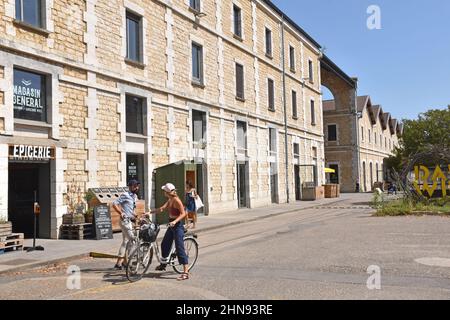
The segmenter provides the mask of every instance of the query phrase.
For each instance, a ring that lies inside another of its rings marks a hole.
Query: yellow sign
[[[423,195],[424,191],[428,193],[429,197],[432,197],[438,187],[439,183],[441,185],[442,197],[446,197],[447,193],[447,187],[450,187],[450,180],[447,176],[450,171],[450,164],[448,167],[447,175],[443,172],[440,166],[436,166],[436,169],[431,177],[432,185],[428,183],[431,174],[429,169],[422,165],[414,167],[415,178],[414,182],[414,186],[416,190],[419,194]],[[423,181],[423,185],[420,189],[420,181]],[[423,174],[421,178],[421,173]]]

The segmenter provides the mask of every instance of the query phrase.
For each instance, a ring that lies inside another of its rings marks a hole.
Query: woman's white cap
[[[169,183],[168,183],[161,187],[162,191],[163,189],[164,191],[169,193],[175,190],[176,190],[176,188],[173,184]]]

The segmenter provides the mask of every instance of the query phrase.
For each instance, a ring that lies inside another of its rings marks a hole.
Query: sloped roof
[[[396,134],[397,130],[398,122],[398,120],[394,118],[391,118],[390,123],[390,127],[391,133],[392,135]]]
[[[382,122],[383,126],[383,130],[386,130],[388,125],[389,125],[389,120],[390,122],[391,117],[390,113],[383,113],[382,116],[383,121]]]
[[[357,104],[358,112],[362,112],[364,109],[368,104],[371,105],[370,96],[366,95],[367,96],[361,96],[357,97]]]

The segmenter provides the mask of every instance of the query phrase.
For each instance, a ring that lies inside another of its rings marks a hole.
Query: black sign
[[[47,111],[46,100],[47,96],[46,87],[46,76],[24,70],[14,69],[14,93],[13,97],[14,111],[14,117],[17,118],[47,122]]]
[[[111,216],[109,208],[107,205],[99,205],[94,208],[94,221],[96,237],[97,240],[108,239],[113,239],[113,235],[112,224]]]

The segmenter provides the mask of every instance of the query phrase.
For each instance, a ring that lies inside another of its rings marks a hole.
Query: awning
[[[330,168],[325,168],[325,173],[335,173],[335,170]]]

